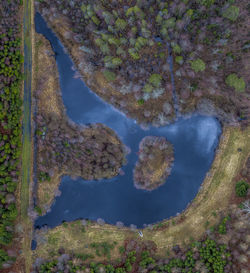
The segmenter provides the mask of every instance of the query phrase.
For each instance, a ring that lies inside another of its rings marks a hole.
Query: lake
[[[101,99],[91,91],[81,79],[74,78],[75,73],[71,59],[56,36],[47,25],[40,14],[36,12],[35,19],[36,31],[44,35],[50,42],[54,51],[58,68],[63,102],[69,119],[78,124],[102,123],[114,130],[126,146],[130,147],[131,152],[127,157],[128,164],[122,168],[124,175],[119,175],[111,179],[105,179],[97,181],[86,181],[81,178],[74,180],[68,176],[63,177],[60,187],[61,195],[57,197],[49,212],[35,221],[35,227],[39,228],[44,225],[51,227],[57,226],[64,221],[72,221],[80,218],[94,220],[101,218],[107,223],[114,224],[119,220],[127,226],[132,224],[140,228],[173,216],[183,211],[196,195],[212,163],[222,130],[219,121],[214,117],[202,116],[195,114],[188,118],[180,117],[172,124],[160,128],[152,127],[144,131],[134,120],[129,118]],[[149,192],[145,190],[135,189],[133,182],[133,169],[138,158],[139,142],[146,136],[164,136],[173,144],[175,158],[172,170],[164,185],[155,190]]]

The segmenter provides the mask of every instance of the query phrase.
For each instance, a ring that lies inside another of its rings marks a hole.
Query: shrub
[[[100,47],[101,52],[104,54],[109,54],[110,53],[110,49],[108,45],[105,43],[106,44],[102,44]]]
[[[138,37],[136,40],[135,46],[136,50],[139,50],[140,49],[147,44],[147,39],[142,37]]]
[[[126,56],[126,54],[125,49],[124,51],[122,47],[118,47],[116,51],[116,54],[119,55],[120,55],[124,57]]]
[[[164,23],[167,28],[174,28],[176,19],[174,18],[176,17],[172,17],[172,18],[167,19]]]
[[[120,58],[116,57],[112,59],[112,63],[114,66],[118,66],[122,64],[122,60]]]
[[[199,58],[193,61],[191,61],[191,68],[196,72],[204,71],[206,67],[205,63]]]
[[[140,56],[137,51],[133,48],[129,48],[128,53],[129,51],[129,53],[132,58],[132,59],[136,60],[140,59]]]
[[[214,4],[215,0],[198,0],[200,1],[196,1],[203,5],[207,7],[209,7]]]
[[[145,99],[140,99],[137,101],[138,105],[143,105],[145,101],[143,100]]]
[[[243,180],[242,180],[238,182],[237,182],[235,186],[236,195],[239,197],[245,197],[247,194],[247,192],[249,188],[249,184],[247,183]]]
[[[107,81],[114,81],[116,78],[116,74],[113,72],[109,70],[105,70],[104,69],[103,74]]]
[[[181,52],[181,48],[178,44],[174,43],[171,43],[172,49],[175,54],[180,54]]]
[[[46,181],[50,181],[50,177],[48,173],[46,172],[40,172],[38,178],[40,182]]]
[[[226,9],[223,13],[222,15],[224,15],[222,16],[232,21],[236,21],[239,15],[239,7],[232,5]]]
[[[149,93],[153,91],[153,86],[152,85],[147,83],[147,84],[144,85],[143,90],[144,92]]]
[[[193,9],[189,9],[189,11],[188,9],[186,13],[188,17],[191,17],[192,16],[194,12]]]
[[[101,24],[100,23],[100,21],[96,16],[92,16],[91,18],[93,22],[97,25]]]
[[[117,30],[124,30],[126,28],[127,24],[125,20],[123,19],[118,18],[115,23]]]
[[[0,268],[2,268],[2,264],[7,261],[9,260],[9,256],[7,254],[4,250],[0,249]]]
[[[177,63],[181,65],[183,64],[183,57],[181,56],[176,56],[175,60],[176,62]]]
[[[152,74],[149,79],[148,81],[154,86],[156,87],[160,87],[162,79],[162,76],[158,74]]]
[[[161,25],[160,24],[162,23],[163,19],[161,15],[162,14],[158,14],[156,17],[156,20],[157,24]]]
[[[36,206],[35,205],[34,209],[38,214],[40,217],[42,214],[42,209],[40,207]]]
[[[105,11],[102,13],[105,21],[107,25],[110,25],[114,19],[114,17],[110,12],[106,11]]]
[[[228,215],[226,218],[225,216],[219,225],[218,228],[218,233],[222,234],[226,234],[227,232],[226,228],[226,224],[230,219],[230,218]]]
[[[236,91],[240,92],[244,92],[245,90],[245,82],[243,78],[241,77],[240,79],[235,73],[228,75],[225,81],[228,86],[235,88]]]

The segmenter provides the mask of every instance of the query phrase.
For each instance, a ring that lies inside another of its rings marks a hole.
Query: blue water
[[[73,121],[79,124],[96,123],[103,123],[114,130],[125,144],[130,147],[132,152],[127,156],[128,164],[122,168],[126,175],[120,175],[109,180],[91,181],[85,181],[81,179],[73,180],[68,176],[63,177],[60,187],[61,195],[55,199],[50,212],[36,220],[35,227],[46,225],[53,227],[64,221],[70,221],[81,218],[93,220],[101,218],[108,223],[114,224],[119,220],[127,226],[133,224],[140,228],[145,224],[151,224],[175,215],[185,209],[196,195],[203,180],[211,165],[221,132],[221,125],[215,118],[195,115],[187,119],[179,118],[174,124],[159,128],[150,127],[146,132],[133,120],[128,118],[113,107],[103,101],[97,96],[79,79],[72,78],[75,73],[72,69],[73,64],[70,58],[65,52],[62,45],[55,35],[48,27],[42,17],[37,12],[35,19],[36,31],[42,34],[50,41],[55,53],[59,74],[63,100],[68,117]],[[136,153],[142,138],[149,135],[166,137],[174,146],[175,161],[170,175],[164,185],[151,192],[136,189],[133,184],[133,168],[138,158]]]

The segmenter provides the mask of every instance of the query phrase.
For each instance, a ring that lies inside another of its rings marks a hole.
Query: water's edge
[[[46,24],[40,15],[36,14],[36,30],[49,40],[55,53],[60,79],[63,101],[69,118],[78,124],[98,122],[102,123],[114,130],[125,144],[130,147],[132,151],[128,158],[128,164],[123,168],[125,175],[106,180],[96,181],[85,181],[79,178],[75,182],[68,176],[63,178],[60,187],[62,195],[56,198],[50,212],[36,220],[35,226],[40,227],[46,224],[51,227],[58,225],[64,220],[69,221],[81,218],[87,218],[93,220],[102,218],[107,222],[113,224],[120,220],[126,225],[135,224],[139,227],[166,219],[184,210],[196,195],[204,178],[212,163],[221,132],[221,126],[216,118],[194,115],[188,119],[178,118],[176,122],[168,126],[157,128],[150,127],[148,131],[144,131],[132,120],[127,118],[121,113],[103,101],[87,88],[85,84],[79,79],[73,79],[74,72],[71,68],[73,63],[64,51],[60,42]],[[135,189],[133,184],[132,171],[137,158],[138,145],[142,138],[149,135],[164,136],[173,143],[175,152],[175,160],[171,174],[166,183],[155,191],[149,192]],[[175,90],[171,50],[169,50],[168,61],[171,67],[171,79],[173,87],[173,96],[176,114],[178,111],[178,100]]]

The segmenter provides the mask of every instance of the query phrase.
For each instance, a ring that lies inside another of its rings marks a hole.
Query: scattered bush
[[[151,93],[153,90],[153,86],[152,85],[147,83],[147,84],[144,85],[143,90],[143,91],[147,93]]]
[[[158,74],[152,74],[149,79],[148,81],[154,86],[156,87],[160,87],[162,79],[162,76]]]
[[[109,70],[105,70],[104,69],[103,74],[107,81],[114,81],[116,78],[116,74],[113,72]]]
[[[137,101],[138,105],[143,105],[145,101],[143,100],[145,99],[140,99]]]
[[[227,230],[226,229],[226,224],[230,219],[230,218],[228,215],[226,218],[225,216],[219,225],[218,228],[218,232],[221,234],[226,234]]]
[[[249,190],[249,184],[247,183],[243,180],[242,180],[238,182],[237,182],[235,186],[235,191],[237,196],[240,197],[245,197],[247,194],[248,188]]]
[[[239,7],[232,5],[228,7],[223,13],[223,17],[224,17],[232,21],[236,21],[239,15]]]
[[[5,262],[6,262],[10,259],[8,255],[4,250],[0,249],[0,268],[2,268],[2,264]]]
[[[191,61],[191,68],[196,72],[200,72],[205,70],[206,66],[204,62],[199,58],[193,61]]]
[[[127,247],[120,247],[120,253],[126,256],[114,265],[109,263],[105,264],[91,262],[89,265],[85,264],[83,265],[82,261],[74,258],[76,257],[80,260],[82,255],[76,255],[70,258],[65,265],[70,271],[68,272],[76,272],[84,267],[87,272],[99,273],[100,272],[114,273],[137,272],[153,273],[162,272],[170,273],[173,272],[209,272],[217,273],[230,272],[228,271],[224,271],[225,267],[229,264],[230,253],[226,250],[226,246],[217,244],[214,240],[208,238],[200,242],[195,242],[184,252],[180,247],[176,248],[177,254],[178,257],[173,257],[170,259],[162,259],[159,261],[154,257],[152,257],[153,250],[150,246],[146,247],[137,245],[137,251],[133,250],[128,251]],[[36,267],[37,272],[58,272],[59,266],[62,271],[62,264],[58,261],[54,260],[45,262],[41,265]],[[93,245],[98,245],[99,243]]]
[[[236,91],[240,92],[244,92],[245,90],[245,82],[243,78],[241,77],[240,79],[237,75],[237,74],[234,73],[227,76],[226,81],[225,81],[228,86],[235,88]]]
[[[46,172],[40,172],[38,178],[40,182],[46,181],[50,181],[51,178],[50,177],[48,173]]]
[[[183,64],[183,57],[181,56],[176,56],[175,60],[176,62],[177,63],[181,65]]]

